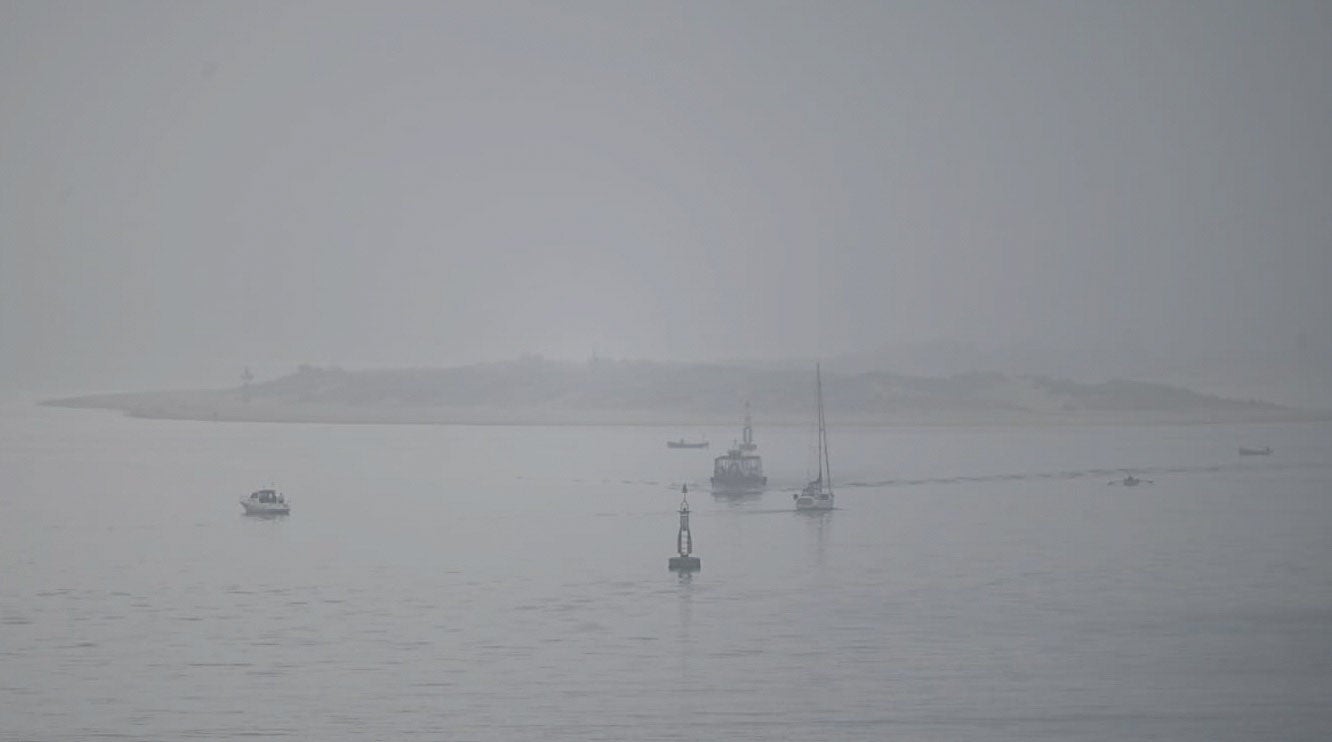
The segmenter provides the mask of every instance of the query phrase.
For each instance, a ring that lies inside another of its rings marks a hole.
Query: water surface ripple
[[[809,430],[758,428],[757,437],[773,487],[763,495],[727,499],[705,491],[713,452],[665,449],[682,432],[724,441],[735,431],[647,428],[274,425],[147,421],[94,412],[9,405],[0,425],[0,740],[116,739],[791,740],[1182,740],[1325,739],[1332,715],[1332,436],[1327,424],[1168,427],[831,429],[839,509],[819,515],[792,512],[790,498],[812,466]],[[669,573],[681,483],[692,483],[693,531],[703,571],[685,579]],[[273,483],[294,503],[291,517],[270,520],[242,517],[237,498]],[[1260,461],[1235,456],[1239,445],[1272,445],[1276,452]],[[1153,480],[1149,487],[1106,487],[1128,472]]]

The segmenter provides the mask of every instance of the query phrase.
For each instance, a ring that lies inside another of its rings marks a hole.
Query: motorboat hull
[[[710,481],[713,494],[728,495],[736,495],[761,493],[766,488],[767,476],[745,477],[719,477],[713,476]]]
[[[284,497],[274,489],[262,489],[254,492],[248,497],[239,500],[247,515],[287,515],[290,511],[290,506]]]
[[[285,504],[261,503],[251,503],[245,500],[240,500],[246,515],[288,515],[290,512],[290,507]]]

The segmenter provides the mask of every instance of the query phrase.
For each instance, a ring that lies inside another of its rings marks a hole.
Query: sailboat
[[[793,496],[797,510],[831,510],[834,506],[834,494],[832,488],[830,463],[828,453],[826,428],[821,380],[821,368],[816,364],[818,444],[818,477],[807,484],[800,493]]]

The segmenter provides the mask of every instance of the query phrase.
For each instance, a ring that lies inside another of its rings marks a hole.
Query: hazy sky
[[[680,359],[812,356],[925,340],[1187,348],[1332,341],[1332,2],[923,2],[289,3],[0,2],[0,382],[22,386],[58,382],[93,386],[234,381],[245,364],[440,365],[534,354]]]

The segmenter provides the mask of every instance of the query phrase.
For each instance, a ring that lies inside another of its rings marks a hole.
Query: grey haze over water
[[[0,410],[0,740],[130,739],[801,740],[1323,740],[1332,721],[1332,539],[1332,429],[1327,422],[1277,425],[831,429],[838,510],[818,515],[795,512],[790,497],[809,474],[809,430],[760,427],[755,434],[772,485],[764,495],[734,499],[708,493],[712,451],[670,450],[663,443],[685,432],[723,442],[734,428],[304,425],[143,420],[103,412],[26,406]],[[682,483],[690,483],[694,543],[703,571],[686,581],[668,572]],[[294,505],[289,518],[266,520],[243,517],[236,499],[265,483],[277,483]],[[1236,445],[1272,444],[1271,457],[1238,457]],[[1107,486],[1128,470],[1152,482],[1138,487]]]
[[[1296,403],[1327,403],[1332,350],[1328,192],[1332,182],[1331,9],[1320,2],[933,3],[135,3],[5,2],[0,12],[0,342],[5,387],[57,392],[232,384],[247,364],[265,378],[307,363],[360,367],[453,365],[537,353],[556,358],[761,359],[870,354],[881,367],[949,372],[991,370],[1150,378]]]
[[[810,430],[756,414],[769,491],[737,500],[708,492],[713,456],[739,433],[735,426],[354,425],[242,423],[269,391],[295,384],[294,407],[330,391],[325,379],[464,375],[486,390],[494,368],[638,369],[657,364],[806,376],[896,378],[909,390],[994,382],[1041,409],[1066,405],[1031,390],[1147,390],[1170,398],[1266,409],[1258,400],[1332,410],[1332,86],[1332,5],[1322,2],[122,3],[0,1],[0,740],[289,737],[298,739],[1323,740],[1332,724],[1331,427],[1302,413],[1208,425],[1143,425],[1136,407],[1115,425],[1002,425],[994,416],[851,428],[831,383],[830,447],[838,509],[807,518],[789,497],[810,478]],[[31,404],[40,397],[163,388],[236,404],[181,408],[174,393],[147,393],[167,421]],[[682,484],[688,483],[702,572],[687,580],[668,573]],[[289,518],[246,519],[236,499],[271,484],[294,503]],[[667,450],[666,439],[710,439],[712,450]]]

